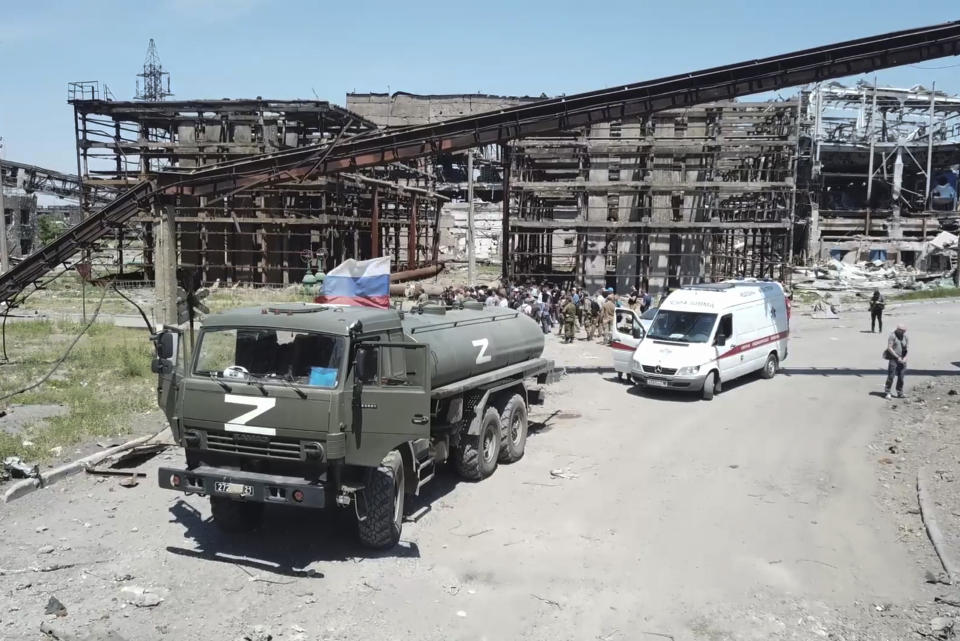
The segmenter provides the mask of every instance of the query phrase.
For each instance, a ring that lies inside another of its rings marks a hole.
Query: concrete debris
[[[556,478],[569,479],[573,479],[578,478],[578,475],[566,469],[555,469],[550,471],[551,477]]]
[[[945,639],[954,637],[953,629],[955,620],[950,617],[936,617],[930,621],[931,632]]]
[[[56,597],[52,596],[49,599],[44,611],[48,615],[53,615],[57,617],[62,617],[67,615],[67,609]]]
[[[153,607],[158,605],[164,600],[161,596],[152,590],[138,586],[126,586],[121,589],[125,602],[138,607]]]
[[[914,290],[953,285],[948,272],[923,272],[911,266],[878,261],[862,261],[855,264],[832,259],[811,268],[805,267],[793,269],[793,286],[795,290],[801,290],[827,292],[871,292],[875,289],[886,290],[903,289]]]
[[[251,630],[235,640],[236,641],[272,641],[273,636],[264,625],[255,625]]]
[[[36,464],[33,465],[26,463],[19,457],[8,457],[3,460],[3,469],[9,473],[15,478],[36,478],[39,474],[39,466]]]
[[[956,248],[960,239],[957,235],[951,233],[946,231],[941,231],[938,235],[929,241],[929,245],[939,250],[943,250],[951,247]]]
[[[53,552],[55,548],[51,545],[44,545],[38,549],[38,554],[49,554]]]

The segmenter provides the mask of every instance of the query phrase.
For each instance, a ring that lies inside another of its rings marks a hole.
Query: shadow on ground
[[[355,514],[353,508],[337,508],[325,510],[313,510],[286,506],[266,505],[262,525],[253,532],[240,534],[222,532],[210,518],[204,519],[201,513],[183,499],[178,499],[169,509],[173,521],[184,527],[183,537],[195,543],[192,549],[168,545],[167,551],[177,555],[230,564],[283,576],[323,578],[322,574],[308,568],[314,562],[359,561],[372,558],[420,558],[420,551],[416,543],[402,539],[398,545],[388,550],[373,550],[363,547],[357,539]],[[407,495],[405,502],[406,521],[417,521],[429,512],[432,504],[455,489],[460,479],[444,468],[418,496]]]
[[[791,368],[781,368],[780,373],[786,376],[801,376],[805,375],[816,376],[855,376],[859,377],[868,376],[874,377],[879,376],[885,377],[887,373],[887,368],[857,368],[829,367]],[[960,376],[960,369],[913,369],[908,366],[904,372],[909,376],[929,376],[933,377],[946,376]]]
[[[194,549],[168,546],[166,551],[177,555],[224,563],[282,576],[323,578],[323,574],[311,570],[308,566],[317,561],[343,561],[356,558],[385,557],[419,557],[419,550],[415,544],[402,541],[392,549],[384,551],[367,550],[356,541],[352,510],[315,510],[269,505],[265,509],[263,525],[253,532],[242,534],[225,533],[218,528],[211,518],[203,519],[201,513],[181,498],[169,508],[174,521],[185,527],[184,537],[193,541]]]

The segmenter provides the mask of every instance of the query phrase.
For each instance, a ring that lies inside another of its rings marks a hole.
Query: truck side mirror
[[[156,356],[151,363],[151,372],[155,374],[168,375],[173,372],[174,367],[172,361],[168,359],[162,359]]]
[[[376,347],[370,346],[361,346],[357,348],[355,362],[355,379],[363,383],[369,383],[375,381],[378,375],[378,359],[379,351]]]
[[[722,334],[718,334],[716,338],[715,343],[717,346],[721,347],[725,345],[728,337]]]
[[[643,339],[645,335],[642,327],[636,325],[633,327],[632,334],[633,338],[638,339]]]
[[[174,358],[175,354],[175,344],[174,335],[169,332],[161,332],[155,341],[156,347],[157,357],[163,360],[169,360]]]

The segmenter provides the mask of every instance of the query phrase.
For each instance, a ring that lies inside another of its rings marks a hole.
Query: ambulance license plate
[[[221,482],[217,482],[215,488],[218,493],[240,496],[253,496],[253,488],[252,486],[235,483]]]
[[[658,379],[647,379],[647,385],[659,387],[667,387],[668,384],[666,380]]]

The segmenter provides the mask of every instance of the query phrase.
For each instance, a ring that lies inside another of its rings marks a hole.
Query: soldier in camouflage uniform
[[[576,307],[571,298],[566,297],[562,308],[562,312],[564,336],[564,342],[568,343],[574,340],[577,319],[577,315]]]

